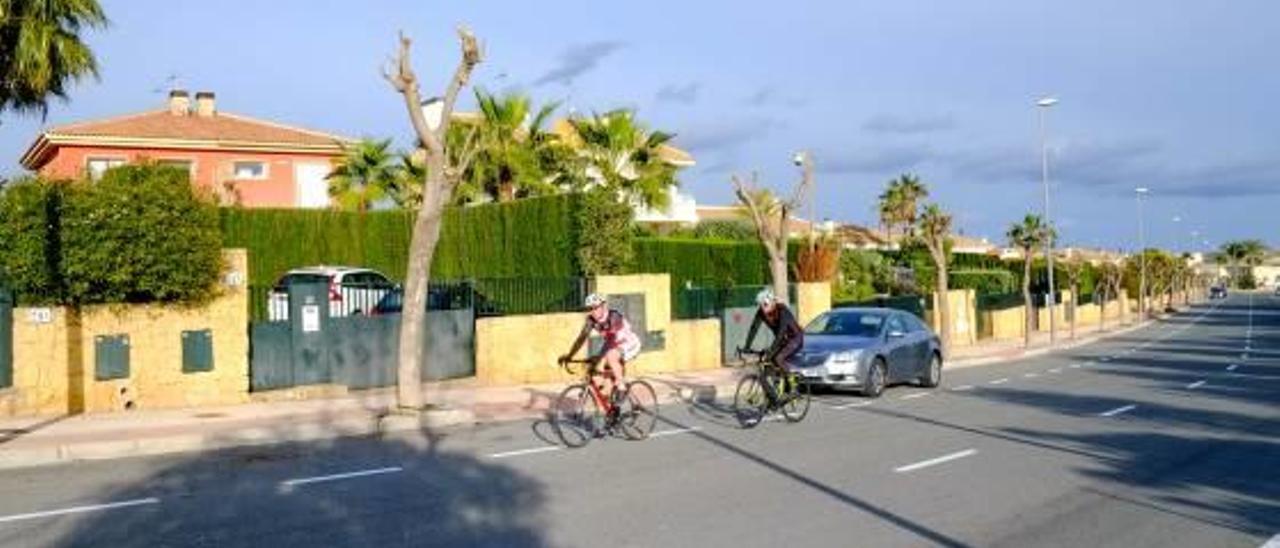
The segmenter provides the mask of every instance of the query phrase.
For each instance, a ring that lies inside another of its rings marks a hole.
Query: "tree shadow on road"
[[[0,531],[0,545],[148,547],[157,546],[466,546],[545,547],[542,509],[547,499],[541,483],[509,468],[483,461],[470,454],[440,449],[440,437],[413,432],[377,439],[355,438],[232,449],[161,457],[72,464],[80,475],[96,467],[104,474],[127,470],[113,486],[92,494],[92,500],[69,501],[62,507],[157,498],[156,503],[63,517],[8,523]],[[285,485],[290,480],[397,467],[401,470],[331,481]]]

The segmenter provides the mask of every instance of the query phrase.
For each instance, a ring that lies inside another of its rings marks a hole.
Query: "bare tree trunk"
[[[401,34],[398,54],[389,70],[384,70],[384,77],[403,98],[411,122],[426,158],[427,172],[424,183],[422,201],[414,222],[405,283],[398,349],[397,405],[402,409],[417,410],[423,409],[424,399],[421,389],[422,369],[425,365],[425,332],[426,306],[431,264],[439,238],[444,206],[475,153],[474,128],[469,135],[460,154],[451,154],[446,139],[458,93],[468,82],[471,72],[481,59],[478,42],[470,31],[459,28],[458,33],[461,44],[461,59],[445,92],[439,119],[433,128],[424,114],[417,77],[410,63],[410,40]]]
[[[1099,315],[1099,333],[1102,333],[1106,331],[1106,320],[1107,304],[1109,295],[1107,290],[1105,280],[1102,285],[1097,289],[1101,291],[1100,305],[1099,306],[1100,310]]]
[[[770,264],[770,271],[773,291],[778,298],[785,302],[789,298],[787,253],[784,242],[782,251],[776,250],[775,246],[767,246]],[[791,303],[793,306],[799,303]]]
[[[934,253],[934,260],[938,271],[936,285],[938,302],[936,311],[939,316],[939,336],[944,353],[951,349],[951,322],[949,294],[948,266],[944,256],[939,258],[938,253]]]
[[[1024,276],[1022,286],[1024,301],[1025,320],[1024,323],[1024,346],[1031,347],[1032,332],[1034,328],[1034,319],[1033,315],[1036,311],[1034,310],[1030,288],[1031,265],[1030,254],[1030,250],[1024,250]]]

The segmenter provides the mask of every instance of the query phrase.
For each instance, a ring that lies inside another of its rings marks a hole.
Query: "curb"
[[[965,359],[947,362],[947,366],[951,368],[965,368],[997,364],[1022,359],[1041,356],[1064,350],[1068,350],[1092,344],[1111,337],[1111,336],[1124,334],[1147,327],[1158,320],[1149,320],[1137,324],[1076,340],[1054,346],[1046,346],[1025,350],[1017,350],[1006,355]]]

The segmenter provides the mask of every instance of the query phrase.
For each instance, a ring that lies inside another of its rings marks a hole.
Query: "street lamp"
[[[1042,149],[1042,182],[1044,194],[1044,218],[1046,226],[1052,227],[1051,216],[1051,205],[1048,177],[1048,153],[1046,131],[1046,110],[1058,103],[1058,99],[1051,97],[1045,97],[1036,102],[1037,109],[1039,114],[1039,124]],[[1053,255],[1054,239],[1051,235],[1045,242],[1045,253],[1048,275],[1048,290],[1046,296],[1046,304],[1048,308],[1050,345],[1056,341],[1055,302],[1054,260]]]
[[[1140,318],[1145,318],[1147,311],[1146,282],[1147,276],[1145,234],[1143,219],[1143,197],[1149,193],[1149,189],[1145,187],[1137,187],[1135,191],[1138,213],[1139,246],[1140,260],[1140,275],[1139,302]]]
[[[792,158],[793,164],[801,169],[802,181],[802,192],[808,192],[809,209],[810,245],[814,245],[816,241],[814,237],[814,229],[817,222],[816,209],[816,193],[813,188],[810,188],[813,183],[813,167],[811,154],[806,150],[795,152]]]

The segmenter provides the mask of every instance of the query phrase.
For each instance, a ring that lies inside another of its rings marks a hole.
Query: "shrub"
[[[65,285],[64,301],[75,304],[135,302],[202,302],[212,297],[223,269],[217,207],[213,197],[192,188],[186,172],[177,168],[143,164],[124,166],[107,171],[99,182],[74,184],[62,212],[61,233],[61,270]]]
[[[583,272],[588,275],[619,274],[626,272],[634,261],[632,217],[632,209],[629,204],[619,199],[613,191],[600,189],[583,193],[575,215],[578,246],[576,256]]]
[[[864,301],[876,295],[883,295],[891,293],[895,285],[895,275],[893,267],[880,252],[864,250],[846,250],[841,254],[840,261],[839,283],[835,289],[835,301]]]
[[[27,178],[7,183],[0,195],[0,243],[0,276],[24,301],[33,304],[55,303],[62,297],[62,283],[59,262],[61,258],[60,221],[62,202],[68,183],[53,183],[34,178]]]

